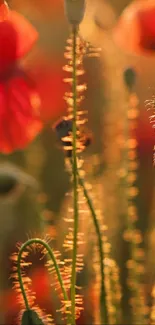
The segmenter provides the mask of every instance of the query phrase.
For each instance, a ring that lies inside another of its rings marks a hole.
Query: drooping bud
[[[124,79],[127,87],[131,90],[134,85],[135,85],[136,79],[136,71],[132,68],[127,68],[124,72]]]
[[[28,310],[24,311],[22,318],[21,325],[44,325],[44,324],[36,312],[32,310]]]
[[[64,0],[64,4],[66,16],[68,20],[71,25],[78,26],[81,22],[83,19],[85,11],[85,0]]]

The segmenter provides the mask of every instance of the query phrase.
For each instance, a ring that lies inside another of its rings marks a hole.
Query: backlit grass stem
[[[73,324],[75,324],[75,304],[76,288],[75,290],[76,284],[76,268],[77,246],[78,224],[78,187],[77,166],[77,148],[76,144],[77,124],[76,120],[77,118],[77,71],[76,67],[77,55],[76,51],[77,43],[77,35],[78,27],[73,25],[72,28],[72,38],[73,36],[72,42],[73,40],[72,48],[73,74],[72,76],[73,80],[72,84],[73,98],[73,128],[72,126],[73,140],[72,161],[73,184],[73,195],[74,217],[74,224],[73,243],[73,247],[72,266],[71,287],[71,306],[72,312]]]

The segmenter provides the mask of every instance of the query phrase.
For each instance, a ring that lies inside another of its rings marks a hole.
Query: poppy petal
[[[12,26],[12,24],[7,20],[5,20],[0,22],[0,78],[2,78],[2,74],[4,74],[8,72],[14,64],[16,62],[16,58],[17,38],[17,34]]]
[[[28,21],[23,17],[19,14],[13,11],[9,11],[7,5],[6,7],[5,3],[0,6],[0,74],[4,74],[8,72],[16,62],[20,58],[30,50],[37,38],[38,34]]]
[[[137,17],[140,25],[140,46],[147,50],[155,50],[155,11],[155,6],[152,8],[148,8],[146,11],[142,10],[138,13]]]
[[[67,87],[63,80],[62,62],[57,62],[56,57],[51,60],[54,64],[50,62],[45,62],[43,57],[39,57],[39,59],[37,55],[38,60],[37,63],[31,62],[27,66],[27,72],[29,76],[33,79],[36,85],[38,93],[41,99],[41,106],[40,115],[41,119],[45,122],[50,122],[52,123],[56,121],[61,117],[66,114],[66,110],[67,111],[65,102],[63,98]]]
[[[2,1],[0,1],[0,21],[4,21],[4,19],[7,19],[9,13],[9,9],[7,3]]]
[[[63,98],[65,85],[64,87],[61,69],[60,69],[56,67],[52,67],[54,68],[50,70],[48,75],[44,73],[43,77],[36,80],[37,88],[41,99],[42,105],[41,113],[41,117],[45,122],[49,122],[49,121],[53,122],[57,120],[63,115],[64,115],[66,111],[64,99]]]
[[[113,35],[115,42],[124,50],[133,54],[143,55],[154,54],[155,52],[155,5],[154,1],[150,0],[146,1],[142,0],[140,1],[133,1],[123,12],[117,23],[116,27],[114,28]]]
[[[0,83],[0,128],[1,132],[0,143],[0,151],[4,153],[9,153],[15,150],[22,149],[26,146],[35,138],[42,128],[42,124],[37,116],[36,109],[32,103],[33,96],[35,95],[34,89],[29,85],[25,79],[21,76],[16,75],[4,83]]]
[[[31,24],[31,23],[20,14],[14,11],[10,11],[9,14],[8,19],[11,24],[16,32],[17,36],[17,40],[16,59],[17,59],[21,58],[29,52],[38,38],[38,34],[34,27]]]

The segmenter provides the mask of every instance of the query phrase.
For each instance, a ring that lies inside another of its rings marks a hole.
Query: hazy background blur
[[[153,204],[154,192],[154,171],[152,163],[154,140],[154,134],[149,123],[144,102],[151,97],[155,90],[154,88],[155,76],[152,67],[155,63],[155,58],[136,57],[127,55],[112,42],[111,31],[122,11],[131,1],[123,0],[87,0],[87,7],[86,16],[81,28],[81,35],[93,44],[102,48],[101,59],[94,58],[85,60],[86,79],[88,88],[83,106],[88,110],[89,119],[88,126],[93,135],[93,142],[84,155],[87,163],[91,158],[91,168],[87,170],[89,179],[95,184],[97,179],[104,188],[103,179],[107,187],[106,170],[108,159],[105,154],[105,147],[111,150],[113,164],[115,164],[114,146],[116,149],[115,140],[115,131],[112,135],[113,140],[108,142],[108,136],[104,127],[104,118],[109,110],[115,117],[115,121],[111,120],[113,130],[117,130],[117,125],[125,109],[125,104],[122,85],[123,81],[123,73],[125,68],[132,66],[136,69],[137,73],[136,91],[139,98],[139,107],[140,113],[138,127],[138,152],[140,163],[138,175],[139,195],[137,199],[137,203],[139,214],[139,225],[145,236],[151,228],[150,241],[153,237],[155,216]],[[1,275],[5,289],[9,285],[7,279],[10,272],[8,254],[13,251],[16,242],[27,238],[27,234],[36,232],[41,227],[38,212],[37,200],[46,204],[42,215],[44,220],[47,219],[50,226],[59,222],[59,213],[63,205],[65,194],[70,188],[69,176],[64,167],[64,156],[52,128],[46,127],[34,142],[23,151],[14,153],[10,155],[0,155],[0,164],[8,162],[22,169],[20,174],[16,171],[13,179],[17,177],[17,182],[9,183],[8,192],[4,197],[7,191],[0,178],[0,194],[2,198],[0,202],[0,223],[2,247],[1,260],[5,266],[5,270]],[[37,58],[37,49],[41,48],[53,64],[63,66],[64,62],[63,53],[66,40],[69,34],[69,28],[63,13],[63,4],[61,0],[12,0],[8,2],[12,8],[22,13],[32,22],[39,32],[40,37],[33,54]],[[115,230],[110,236],[119,237],[121,219],[111,217],[111,228]],[[16,191],[16,195],[10,197],[9,188],[23,182],[22,172],[27,177],[23,188]],[[36,181],[35,185],[28,175],[32,176]],[[56,92],[60,89],[51,89],[51,93]]]

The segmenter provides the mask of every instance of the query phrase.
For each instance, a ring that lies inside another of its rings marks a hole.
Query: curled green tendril
[[[25,303],[26,310],[30,311],[31,309],[29,305],[26,293],[23,282],[21,268],[21,263],[22,255],[27,247],[31,246],[33,244],[39,244],[43,246],[46,250],[47,251],[49,256],[53,262],[58,279],[62,292],[64,300],[65,301],[69,301],[69,300],[61,275],[56,259],[52,250],[50,246],[43,240],[38,238],[33,238],[35,239],[31,239],[25,242],[21,247],[18,254],[17,264],[17,268],[18,278],[22,295]],[[67,324],[72,324],[72,321],[70,315],[67,314]]]

